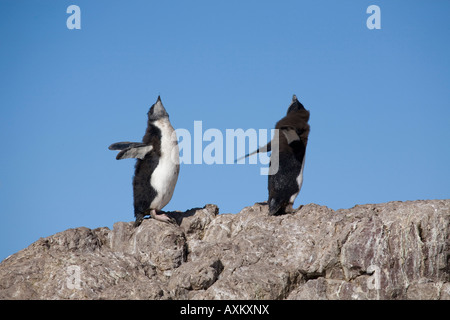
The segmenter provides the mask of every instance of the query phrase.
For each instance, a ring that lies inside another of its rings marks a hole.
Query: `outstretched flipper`
[[[142,145],[144,146],[134,147],[130,147],[119,152],[116,158],[118,160],[130,158],[144,159],[147,154],[153,150],[153,146],[151,145]]]
[[[235,160],[235,163],[239,162],[238,161],[253,155],[257,153],[270,152],[271,150],[271,140],[270,142],[265,145],[266,146],[261,147],[255,151],[246,155],[245,156]]]
[[[145,144],[140,142],[118,142],[112,144],[107,148],[110,150],[123,150],[132,147],[138,147],[145,146]]]
[[[153,145],[147,145],[143,143],[135,142],[120,142],[112,144],[107,148],[110,150],[121,150],[116,157],[117,161],[118,160],[130,158],[144,159],[147,153],[151,152],[153,149]]]

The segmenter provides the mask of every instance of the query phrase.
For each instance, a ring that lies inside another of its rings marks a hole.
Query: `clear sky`
[[[74,0],[32,1],[0,0],[0,131],[1,143],[0,172],[0,260],[39,239],[69,228],[111,226],[118,221],[133,221],[132,190],[133,160],[115,161],[116,152],[106,149],[111,143],[119,141],[140,141],[145,132],[147,111],[160,93],[173,125],[193,133],[194,121],[202,121],[203,131],[214,127],[225,134],[226,129],[271,129],[285,114],[294,93],[311,113],[311,132],[307,149],[303,187],[294,205],[315,203],[335,209],[396,200],[441,199],[450,197],[450,1],[382,1],[378,0],[316,1],[128,1]],[[183,211],[210,203],[218,204],[221,213],[236,213],[246,206],[267,200],[267,176],[259,175],[261,164],[204,164],[183,164],[172,200],[164,209]],[[81,10],[81,30],[69,30],[66,25],[68,5],[77,4]],[[381,8],[381,29],[368,30],[366,8],[374,4]]]

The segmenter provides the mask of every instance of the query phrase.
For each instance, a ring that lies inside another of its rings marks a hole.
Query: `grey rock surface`
[[[211,205],[186,211],[169,213],[177,222],[177,226],[148,219],[135,229],[132,222],[116,222],[111,230],[104,227],[91,230],[83,227],[67,230],[39,240],[0,263],[0,299],[428,299],[450,299],[450,200],[419,200],[413,201],[362,205],[336,211],[314,204],[305,205],[292,214],[274,217],[268,216],[268,206],[263,202],[245,208],[237,214],[218,214],[217,206]]]

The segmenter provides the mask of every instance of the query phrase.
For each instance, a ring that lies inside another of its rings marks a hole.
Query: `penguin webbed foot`
[[[136,219],[134,223],[134,227],[136,228],[140,226],[146,215],[150,215],[150,217],[158,221],[161,221],[167,223],[173,224],[177,224],[176,220],[173,218],[164,213],[158,212],[156,211],[158,210],[151,209],[153,210],[148,210],[142,213],[138,213],[135,215]]]
[[[159,211],[153,209],[153,210],[150,211],[150,215],[153,219],[167,223],[176,224],[176,220],[173,218],[164,213],[161,213],[161,211],[157,212]]]

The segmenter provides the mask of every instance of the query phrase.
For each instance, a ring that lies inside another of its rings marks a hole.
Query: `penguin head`
[[[288,109],[287,114],[294,111],[301,111],[306,110],[303,105],[299,102],[295,94],[294,93],[292,100],[292,101]]]
[[[155,121],[164,118],[168,118],[169,116],[164,107],[161,101],[160,96],[158,96],[158,98],[156,102],[151,107],[148,113],[148,120],[151,121]]]

